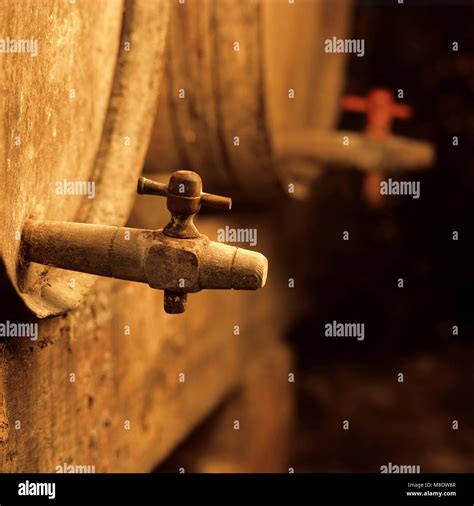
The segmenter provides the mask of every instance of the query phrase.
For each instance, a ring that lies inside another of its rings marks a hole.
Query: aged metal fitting
[[[171,220],[164,229],[155,231],[122,227],[66,222],[42,221],[27,221],[22,235],[24,260],[93,274],[147,283],[153,288],[164,290],[164,308],[167,313],[181,313],[185,311],[187,294],[197,292],[203,289],[230,289],[255,290],[265,285],[268,266],[267,259],[260,253],[212,241],[206,235],[200,234],[193,223],[193,218],[202,204],[223,209],[231,209],[231,199],[203,193],[201,178],[195,172],[179,171],[172,175],[168,186],[140,177],[137,192],[167,197],[167,206],[171,213]]]
[[[180,238],[192,238],[200,235],[193,222],[194,215],[199,212],[201,205],[216,208],[222,210],[230,210],[232,202],[230,198],[204,193],[202,191],[202,182],[201,178],[196,172],[181,170],[173,173],[170,178],[168,185],[152,181],[141,176],[138,181],[137,192],[140,194],[145,194],[163,196],[167,198],[167,207],[171,214],[171,220],[162,231],[168,236]]]

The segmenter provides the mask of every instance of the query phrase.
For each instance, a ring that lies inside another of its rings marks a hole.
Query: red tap
[[[396,118],[407,119],[412,116],[412,108],[404,104],[397,103],[394,99],[393,93],[388,90],[376,88],[370,91],[366,97],[352,96],[344,96],[342,104],[343,109],[353,112],[365,112],[367,121],[365,131],[368,138],[381,140],[391,136],[391,131],[392,121]],[[382,202],[383,198],[380,192],[380,184],[383,179],[383,174],[379,171],[366,175],[363,191],[369,202],[375,206],[379,206]]]

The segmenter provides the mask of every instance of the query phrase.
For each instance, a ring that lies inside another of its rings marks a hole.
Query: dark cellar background
[[[422,472],[474,472],[473,317],[472,237],[474,180],[474,70],[472,21],[474,16],[473,2],[405,2],[404,6],[370,2],[357,2],[353,38],[365,38],[365,58],[351,57],[348,67],[346,93],[364,95],[373,87],[404,90],[404,102],[415,108],[412,120],[394,122],[394,133],[435,143],[438,159],[433,171],[401,175],[400,179],[421,181],[421,198],[387,198],[381,208],[371,208],[361,196],[362,173],[328,173],[316,183],[312,201],[297,213],[312,221],[307,228],[313,232],[298,240],[298,263],[305,259],[298,276],[305,283],[304,295],[311,303],[288,336],[295,349],[299,364],[298,417],[294,439],[292,464],[298,472],[379,472],[383,464],[420,465]],[[324,324],[333,320],[366,323],[366,338],[362,343],[350,338],[324,338]],[[362,131],[364,126],[363,114],[342,114],[338,128]],[[342,231],[350,231],[350,241],[342,241]],[[343,420],[350,420],[350,430],[342,430]],[[459,136],[459,147],[452,146],[452,136]],[[451,51],[453,41],[459,42],[459,52]],[[459,241],[452,241],[452,231],[459,231]],[[452,325],[459,326],[459,336],[452,335]],[[452,430],[452,420],[459,420],[459,430]],[[404,288],[397,288],[397,279],[404,278]],[[404,373],[404,384],[397,381],[397,373]]]

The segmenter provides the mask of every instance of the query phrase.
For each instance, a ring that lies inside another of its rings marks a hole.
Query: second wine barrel
[[[163,89],[146,165],[147,173],[166,172],[184,168],[199,171],[211,191],[225,191],[232,196],[241,195],[253,200],[273,198],[291,183],[291,171],[279,163],[278,148],[274,142],[274,135],[304,129],[332,129],[337,119],[344,76],[345,54],[325,53],[325,40],[346,37],[349,30],[352,4],[350,0],[187,0],[172,7]]]

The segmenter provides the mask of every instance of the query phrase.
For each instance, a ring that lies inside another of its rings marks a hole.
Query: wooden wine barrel
[[[210,290],[196,294],[188,311],[178,317],[162,312],[162,292],[141,284],[101,277],[78,307],[62,316],[38,320],[36,337],[0,338],[0,472],[71,472],[64,469],[93,468],[97,472],[149,472],[216,410],[226,408],[203,448],[195,448],[185,466],[191,470],[285,471],[285,444],[291,418],[291,398],[294,386],[288,379],[294,370],[288,348],[280,341],[289,320],[292,291],[285,290],[287,273],[282,264],[279,239],[274,232],[274,217],[270,215],[248,225],[259,228],[258,248],[268,254],[272,267],[266,289],[255,292]],[[0,65],[3,75],[0,107],[3,114],[0,203],[3,225],[0,229],[0,248],[9,278],[30,308],[40,316],[60,313],[75,306],[93,283],[95,277],[41,266],[24,266],[19,263],[20,234],[26,219],[69,220],[121,225],[127,218],[153,123],[166,28],[167,0],[116,1],[112,0],[21,0],[6,0],[0,11],[0,34],[38,38],[38,55],[0,53]],[[160,205],[144,197],[138,201],[129,226],[152,228],[162,227],[169,218],[164,201]],[[27,322],[29,317],[2,279],[0,322]],[[242,227],[241,217],[220,215],[200,221],[198,230],[215,240],[216,231],[226,226]],[[56,184],[65,181],[95,181],[95,197],[56,194]],[[232,422],[238,417],[242,428],[236,433]]]
[[[183,3],[176,2],[172,8],[163,89],[146,165],[146,172],[166,172],[186,168],[198,171],[212,191],[226,191],[234,196],[239,193],[254,200],[273,197],[293,181],[290,169],[279,163],[278,147],[274,142],[274,135],[306,129],[321,130],[334,128],[337,117],[344,76],[345,55],[324,53],[325,40],[334,37],[343,38],[348,36],[352,0],[245,0],[187,0]]]
[[[28,306],[40,317],[61,313],[76,306],[95,280],[94,276],[35,265],[21,265],[19,250],[22,228],[26,219],[65,220],[119,225],[125,223],[133,203],[137,178],[142,169],[156,109],[169,7],[168,1],[151,2],[147,0],[40,0],[4,0],[0,14],[0,33],[7,39],[0,54],[1,87],[0,158],[1,181],[0,194],[2,225],[0,229],[0,248],[7,274]],[[20,43],[16,39],[29,40]]]

